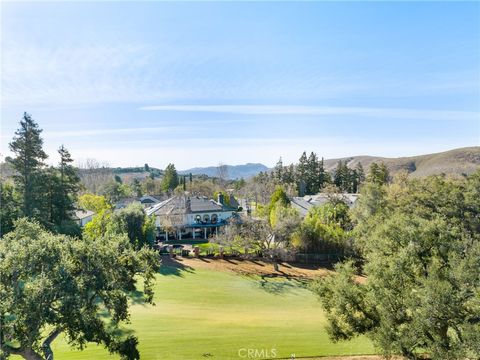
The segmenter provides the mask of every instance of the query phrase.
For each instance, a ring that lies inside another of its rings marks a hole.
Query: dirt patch
[[[385,358],[381,356],[375,355],[362,355],[360,356],[336,356],[330,357],[332,356],[322,357],[298,358],[297,359],[321,360],[384,360]],[[402,358],[398,357],[392,357],[391,360],[402,360]]]
[[[278,265],[278,271],[275,270],[273,264],[269,262],[261,260],[227,259],[209,258],[203,257],[199,258],[183,257],[178,256],[173,259],[167,256],[162,256],[162,264],[170,267],[170,269],[175,269],[192,271],[197,268],[218,271],[225,271],[247,276],[259,276],[263,278],[275,278],[296,279],[302,281],[317,279],[334,273],[334,270],[317,265],[311,264],[289,263],[283,262]],[[362,276],[357,276],[356,281],[361,284],[365,283],[366,278]]]
[[[278,267],[278,271],[275,270],[273,264],[265,261],[257,260],[230,259],[196,258],[185,258],[179,257],[172,259],[165,256],[161,258],[164,265],[177,267],[178,266],[187,267],[195,269],[207,269],[217,271],[224,271],[231,272],[243,275],[253,275],[273,277],[281,277],[301,279],[312,279],[325,276],[334,272],[321,266],[290,263],[280,263]]]

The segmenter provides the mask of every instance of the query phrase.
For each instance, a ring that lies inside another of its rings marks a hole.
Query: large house
[[[206,239],[213,234],[218,234],[219,229],[227,224],[227,220],[236,215],[236,208],[225,205],[223,195],[219,194],[217,201],[206,197],[194,196],[175,196],[146,209],[147,216],[154,215],[156,219],[157,233],[157,238],[160,240]]]

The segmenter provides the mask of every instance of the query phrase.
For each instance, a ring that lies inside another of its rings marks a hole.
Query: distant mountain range
[[[469,174],[480,168],[480,146],[472,147],[460,148],[443,152],[409,157],[389,158],[363,155],[359,156],[354,156],[336,159],[329,159],[325,160],[325,168],[329,171],[334,171],[339,160],[346,161],[349,168],[355,168],[359,162],[367,173],[369,167],[372,162],[382,162],[386,164],[389,170],[392,175],[405,169],[411,176],[418,177],[444,173],[460,175],[463,174]],[[242,178],[247,179],[261,172],[270,171],[271,169],[260,163],[249,163],[242,165],[226,165],[227,169],[227,174],[229,179],[238,179]],[[144,178],[148,176],[152,173],[157,177],[163,176],[163,170],[151,167],[148,172],[142,167],[119,168],[111,169],[113,174],[121,176],[124,181],[129,181],[134,178]],[[191,173],[196,176],[206,175],[210,177],[218,177],[218,166],[212,166],[208,167],[197,167],[177,172],[183,176]],[[13,175],[13,170],[10,164],[6,163],[0,163],[0,178],[3,180]],[[80,170],[81,173],[86,170]]]
[[[444,173],[461,175],[462,173],[469,174],[480,168],[480,147],[471,147],[461,148],[443,152],[409,157],[389,158],[364,155],[325,160],[325,168],[329,171],[334,171],[339,160],[346,161],[348,166],[353,168],[360,162],[367,173],[371,163],[376,162],[382,162],[386,164],[389,170],[392,175],[400,171],[404,170],[408,172],[413,176],[418,177]],[[259,163],[250,163],[243,165],[227,165],[228,178],[232,179],[247,178],[257,175],[259,172],[271,170],[266,166]],[[213,166],[209,167],[198,167],[178,172],[181,174],[207,175],[213,177],[218,175],[218,167]]]
[[[228,179],[233,179],[248,178],[254,176],[263,171],[264,172],[270,169],[266,166],[259,163],[249,163],[242,165],[226,165],[226,171]],[[209,167],[197,167],[190,169],[178,171],[179,174],[187,174],[191,173],[194,175],[206,175],[210,177],[218,177],[218,166],[211,166]]]

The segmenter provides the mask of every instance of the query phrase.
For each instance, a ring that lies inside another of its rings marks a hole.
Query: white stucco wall
[[[207,215],[211,218],[212,214],[216,214],[218,218],[218,222],[229,219],[233,215],[233,211],[229,211],[227,212],[216,212],[200,213],[188,214],[184,215],[183,223],[186,225],[191,225],[195,224],[195,219],[197,215],[200,215],[203,221],[204,216]],[[161,227],[161,223],[160,216],[156,216],[156,222],[155,222],[157,227]]]

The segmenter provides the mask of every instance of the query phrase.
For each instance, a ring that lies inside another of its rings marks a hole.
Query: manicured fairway
[[[248,277],[227,272],[199,268],[195,269],[189,268],[180,269],[164,266],[157,280],[155,306],[134,305],[132,309],[132,322],[130,327],[134,329],[139,339],[141,359],[156,359],[160,360],[173,359],[242,359],[249,349],[257,349],[257,356],[263,349],[265,357],[272,357],[274,348],[277,358],[288,357],[294,353],[296,357],[330,355],[370,354],[375,352],[368,340],[360,338],[350,342],[333,344],[329,340],[324,328],[325,319],[316,297],[295,280],[277,279],[264,280],[256,276]],[[109,356],[106,351],[93,345],[81,352],[72,350],[61,340],[57,340],[54,344],[55,359],[115,359],[119,356]]]

